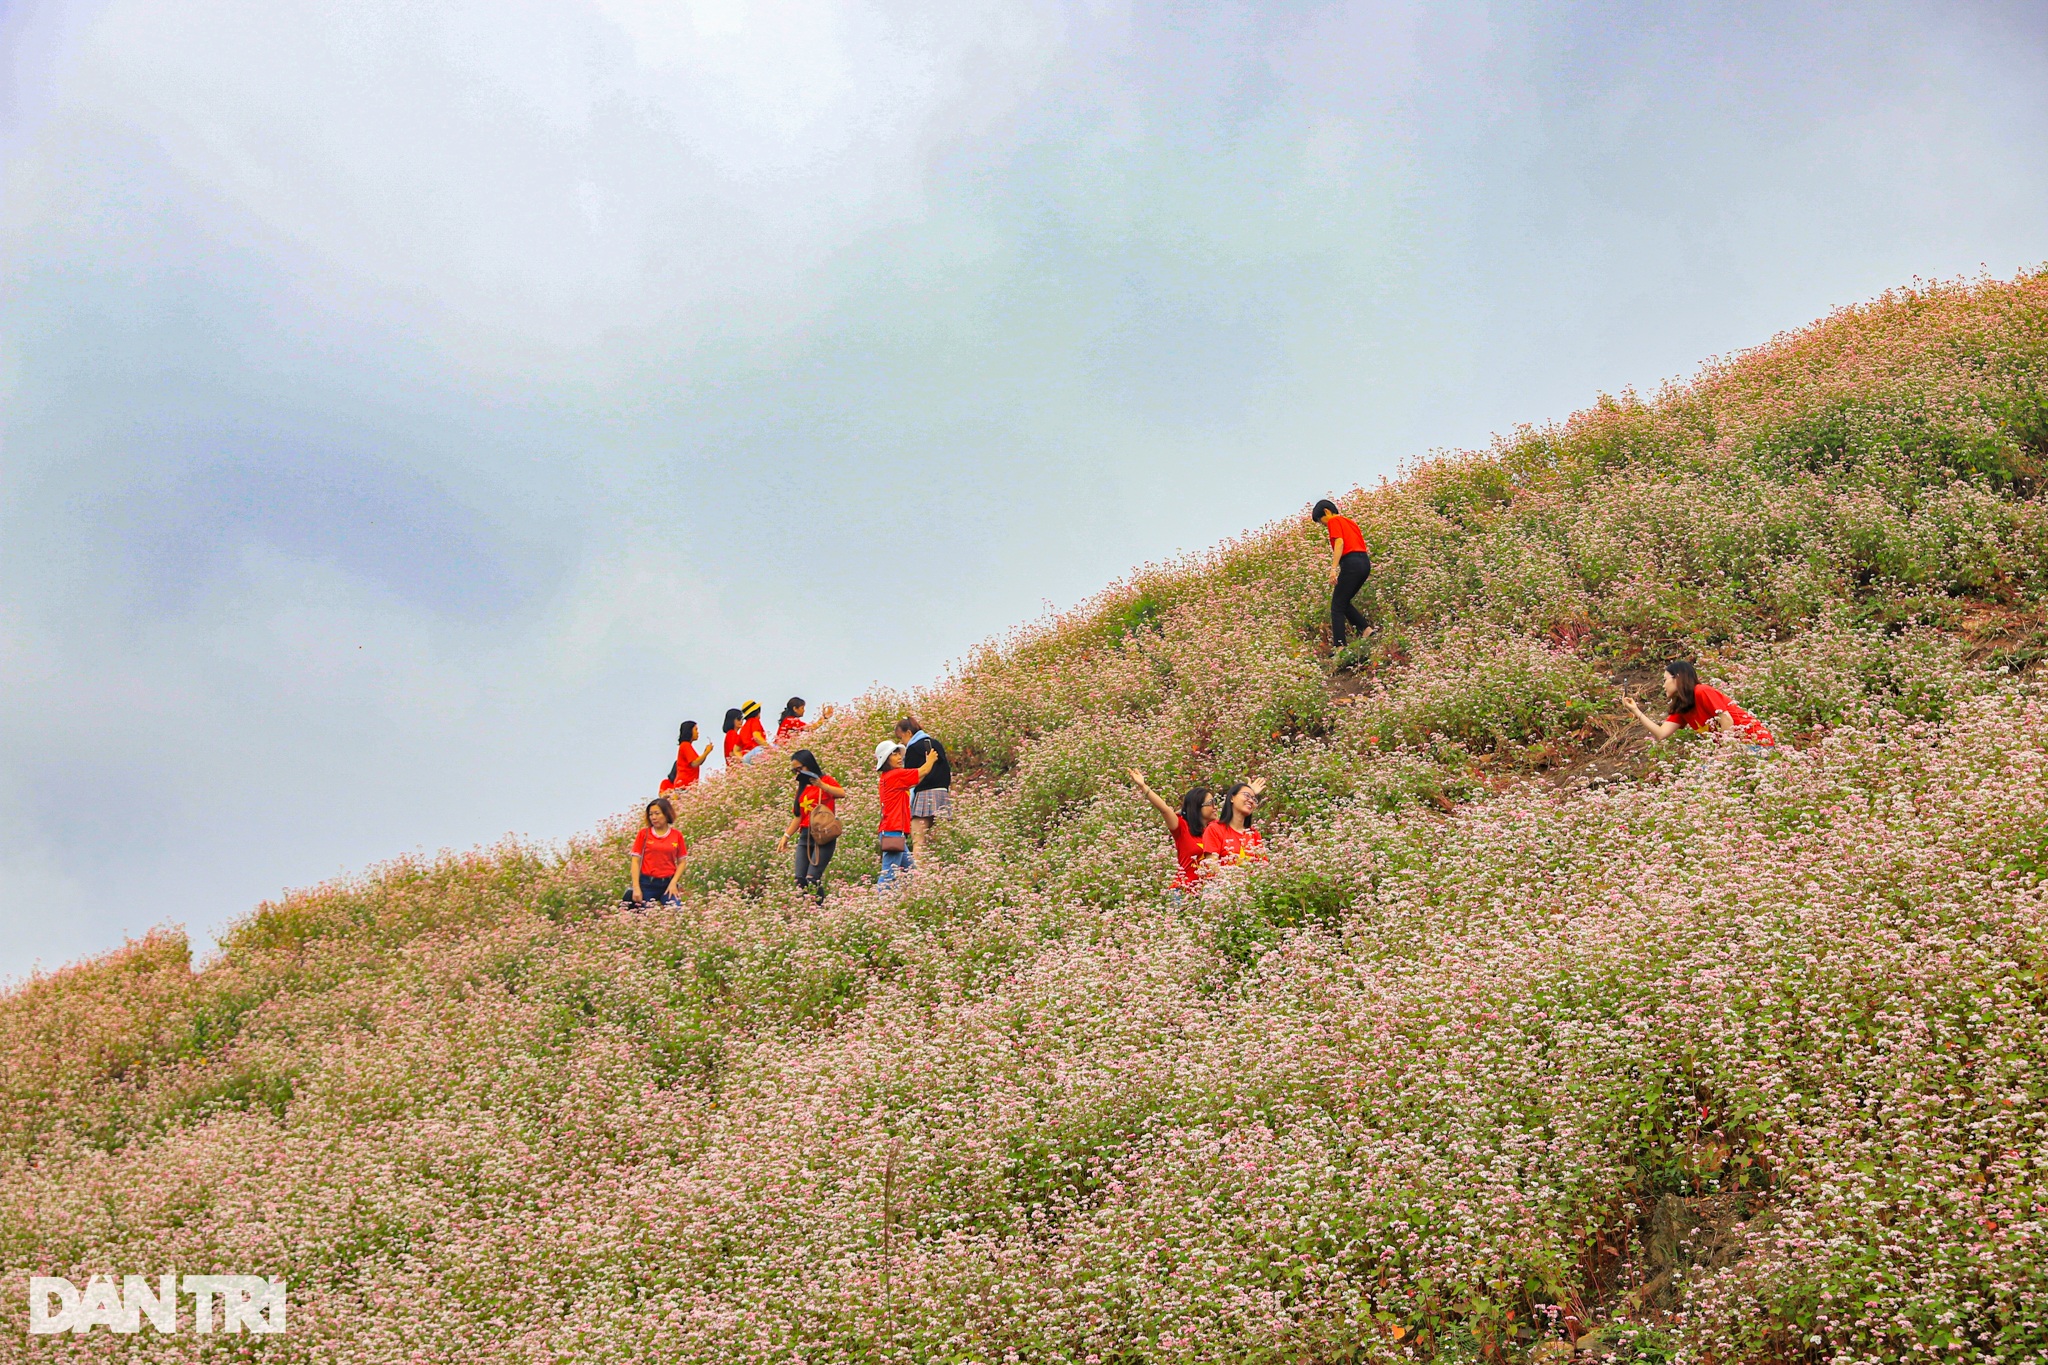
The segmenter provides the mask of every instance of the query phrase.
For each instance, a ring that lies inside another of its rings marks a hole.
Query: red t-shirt
[[[1323,523],[1332,545],[1342,545],[1342,553],[1365,552],[1368,548],[1361,530],[1354,521],[1340,514],[1330,513],[1324,517]]]
[[[1730,717],[1735,733],[1752,743],[1774,746],[1775,740],[1769,731],[1743,709],[1718,690],[1704,684],[1695,686],[1693,708],[1685,713],[1672,712],[1666,720],[1676,721],[1695,731],[1708,731],[1716,714],[1725,713]]]
[[[836,798],[818,783],[814,782],[805,786],[797,798],[799,811],[799,827],[809,828],[812,812],[821,800],[827,809],[836,810]],[[826,775],[825,780],[837,782]]]
[[[696,784],[700,777],[702,763],[709,755],[708,747],[700,756],[689,742],[679,743],[675,767],[675,777],[661,782],[661,791],[687,788]]]
[[[736,728],[735,730],[725,732],[723,739],[723,754],[728,763],[732,761],[738,752],[740,730]]]
[[[879,788],[881,811],[879,830],[888,832],[909,833],[911,820],[910,793],[920,779],[919,770],[908,768],[890,769],[879,776]]]
[[[775,738],[778,746],[793,736],[802,734],[808,727],[807,722],[797,717],[792,716],[780,718]]]
[[[632,852],[641,858],[641,873],[646,876],[667,878],[675,875],[680,861],[687,853],[687,845],[679,830],[672,826],[664,833],[657,836],[651,827],[643,827],[637,834],[632,845]]]
[[[1184,816],[1178,816],[1172,836],[1179,873],[1173,884],[1183,888],[1195,886],[1203,874],[1201,865],[1206,853],[1204,840],[1193,833]]]
[[[1266,857],[1260,832],[1255,828],[1240,832],[1233,828],[1224,819],[1209,823],[1205,830],[1202,841],[1205,852],[1217,856],[1220,862],[1227,865],[1240,862],[1263,861]]]
[[[759,715],[744,720],[736,732],[738,752],[742,755],[765,744],[766,740],[764,727]]]

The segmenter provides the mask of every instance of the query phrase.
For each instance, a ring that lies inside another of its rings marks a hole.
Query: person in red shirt
[[[812,889],[821,902],[824,896],[823,877],[837,846],[837,838],[821,841],[815,838],[812,831],[813,819],[819,807],[836,812],[836,801],[846,794],[837,780],[823,774],[814,755],[807,748],[790,755],[791,768],[798,783],[789,826],[777,844],[778,851],[786,850],[794,836],[797,840],[795,863],[796,880],[798,887]]]
[[[742,723],[740,708],[729,708],[725,715],[722,725],[723,734],[722,749],[725,766],[730,769],[738,760],[739,731]]]
[[[1250,783],[1239,783],[1226,788],[1221,797],[1222,817],[1207,826],[1203,834],[1204,849],[1221,867],[1267,860],[1262,838],[1252,824],[1265,783],[1262,777]]]
[[[733,732],[735,737],[728,741],[726,755],[728,763],[735,757],[746,764],[755,761],[756,751],[768,746],[759,703],[750,699],[739,708],[737,729]]]
[[[1371,558],[1362,532],[1355,521],[1342,515],[1333,501],[1322,498],[1312,508],[1312,519],[1327,532],[1332,554],[1328,578],[1333,588],[1330,613],[1332,651],[1341,650],[1346,642],[1346,623],[1356,628],[1361,637],[1370,630],[1370,624],[1352,602],[1371,574]]]
[[[905,746],[892,740],[881,741],[875,750],[877,765],[880,806],[878,837],[881,865],[876,886],[887,887],[902,873],[907,873],[914,865],[909,840],[911,828],[911,795],[920,780],[929,775],[939,758],[939,749],[931,745],[921,766],[915,769],[904,767]]]
[[[1216,795],[1206,788],[1198,786],[1190,789],[1184,796],[1180,808],[1176,809],[1150,788],[1143,774],[1134,767],[1126,771],[1132,782],[1162,817],[1173,842],[1178,872],[1170,887],[1177,895],[1199,890],[1201,880],[1215,871],[1213,864],[1202,840],[1207,826],[1220,817],[1221,807]]]
[[[662,793],[690,788],[700,780],[702,766],[712,752],[707,744],[700,752],[695,746],[698,739],[698,725],[694,720],[682,722],[679,730],[677,755],[669,773],[659,786]]]
[[[774,743],[777,748],[797,739],[811,727],[804,719],[807,704],[802,697],[791,697],[786,704],[779,719]],[[834,714],[834,707],[827,705],[821,715],[817,725],[823,725]]]
[[[1667,739],[1681,728],[1735,735],[1757,747],[1775,747],[1775,738],[1761,723],[1717,689],[1700,682],[1693,662],[1675,659],[1666,665],[1662,686],[1669,703],[1669,714],[1661,724],[1645,713],[1633,697],[1624,697],[1625,704],[1642,726],[1657,739]]]
[[[666,797],[648,803],[643,812],[644,825],[632,842],[629,855],[629,877],[624,901],[636,907],[651,900],[675,902],[687,856],[687,845],[680,831],[673,827],[674,810]]]

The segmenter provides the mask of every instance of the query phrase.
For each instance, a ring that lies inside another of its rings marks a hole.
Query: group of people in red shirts
[[[759,703],[751,700],[725,714],[723,755],[727,765],[753,762],[767,749],[787,751],[796,787],[789,824],[777,844],[779,851],[795,846],[795,882],[823,899],[825,875],[844,829],[835,810],[846,789],[822,770],[810,748],[791,748],[809,728],[804,698],[790,697],[771,742],[765,732]],[[907,875],[928,846],[935,822],[950,815],[950,765],[944,747],[913,715],[905,715],[875,751],[880,815],[877,833],[881,864],[877,885],[888,887]],[[1156,793],[1134,767],[1127,775],[1161,816],[1173,841],[1178,870],[1172,886],[1177,895],[1194,892],[1221,868],[1266,860],[1263,837],[1253,824],[1265,786],[1263,777],[1221,788],[1191,787],[1176,807]],[[699,746],[698,725],[686,720],[679,731],[676,758],[656,800],[645,807],[645,823],[632,844],[628,901],[673,900],[688,850],[676,827],[670,793],[695,786],[712,749]],[[1661,740],[1683,728],[1731,735],[1759,749],[1775,748],[1775,738],[1761,723],[1720,691],[1700,681],[1693,662],[1675,658],[1664,667],[1663,690],[1669,704],[1665,720],[1657,721],[1630,696],[1623,702],[1646,731]],[[1331,651],[1343,650],[1349,627],[1364,637],[1372,628],[1353,602],[1372,572],[1371,555],[1360,527],[1327,498],[1313,506],[1310,517],[1329,537]],[[828,705],[817,722],[822,725],[834,712]]]
[[[1128,768],[1129,779],[1160,814],[1174,845],[1177,873],[1172,885],[1177,895],[1194,892],[1221,867],[1265,861],[1267,855],[1260,833],[1252,824],[1264,786],[1263,778],[1229,785],[1218,792],[1199,785],[1188,789],[1177,808],[1153,790],[1140,771]],[[1682,728],[1732,735],[1761,750],[1775,747],[1775,738],[1761,723],[1717,689],[1700,682],[1693,662],[1675,658],[1664,667],[1663,690],[1669,704],[1666,719],[1657,722],[1631,697],[1624,697],[1624,704],[1651,735],[1664,740]],[[1331,586],[1330,625],[1332,653],[1344,649],[1348,626],[1364,637],[1372,628],[1353,602],[1372,572],[1370,552],[1360,527],[1327,498],[1313,506],[1310,518],[1326,532],[1332,554],[1327,576]]]
[[[693,787],[701,780],[703,767],[713,753],[710,744],[701,742],[698,722],[688,719],[680,724],[675,759],[659,787],[661,795],[644,808],[642,828],[637,832],[629,854],[629,879],[625,899],[632,904],[676,899],[687,854],[687,843],[676,825],[672,794]],[[753,699],[727,711],[724,723],[723,757],[727,766],[753,762],[768,748],[786,748],[812,726],[805,719],[807,705],[803,697],[791,697],[783,708],[774,740],[769,742],[761,718],[761,705]],[[834,708],[826,706],[818,719],[820,725],[830,718]],[[809,758],[808,749],[792,756]]]
[[[767,749],[786,750],[795,787],[789,824],[777,844],[778,852],[795,847],[795,883],[823,899],[825,875],[844,830],[836,808],[847,792],[839,780],[825,773],[811,748],[792,748],[812,726],[805,720],[806,702],[793,696],[783,710],[773,742],[767,739],[756,701],[728,711],[725,726],[726,765],[751,762]],[[882,862],[877,884],[888,887],[906,875],[929,844],[936,821],[950,817],[950,763],[943,743],[927,732],[916,716],[907,714],[897,722],[893,736],[875,750],[880,816],[877,838]],[[677,757],[661,787],[662,795],[645,806],[643,824],[631,845],[626,900],[633,904],[675,900],[689,850],[682,834],[675,826],[674,793],[697,784],[710,749],[698,750],[697,724],[686,720],[679,731]],[[827,705],[816,724],[822,725],[834,712]]]
[[[1194,892],[1221,867],[1264,862],[1267,857],[1261,832],[1252,825],[1265,784],[1264,778],[1231,784],[1218,791],[1199,785],[1188,790],[1177,809],[1152,789],[1139,769],[1126,769],[1130,780],[1161,815],[1173,843],[1178,869],[1171,886],[1176,895]]]
[[[881,860],[876,885],[886,889],[906,877],[929,845],[936,821],[950,817],[950,762],[943,743],[928,733],[915,715],[905,714],[896,723],[892,737],[878,743],[874,752],[879,811],[876,841]],[[795,883],[823,900],[824,877],[844,830],[835,807],[847,792],[838,780],[823,772],[811,750],[801,748],[790,755],[791,770],[797,784],[790,821],[777,845],[779,851],[795,846]]]

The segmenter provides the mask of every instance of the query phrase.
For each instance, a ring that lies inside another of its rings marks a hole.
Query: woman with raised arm
[[[1143,774],[1135,768],[1128,768],[1127,776],[1162,817],[1173,843],[1178,871],[1171,888],[1181,892],[1197,889],[1202,878],[1213,871],[1213,864],[1204,866],[1208,856],[1202,840],[1206,827],[1220,816],[1221,808],[1214,792],[1199,786],[1188,789],[1178,810],[1150,788]]]
[[[624,899],[625,903],[637,907],[649,901],[675,901],[687,855],[687,845],[680,831],[673,827],[674,810],[666,797],[648,803],[643,812],[643,827],[635,836],[629,851],[629,877]]]
[[[914,859],[910,844],[912,793],[918,782],[929,775],[939,758],[939,750],[929,745],[923,763],[917,768],[905,767],[905,747],[891,738],[878,743],[876,750],[880,819],[878,829],[878,850],[881,858],[877,887],[887,887],[914,867]]]
[[[1260,778],[1248,783],[1236,783],[1225,789],[1220,800],[1222,816],[1207,826],[1203,834],[1204,850],[1223,866],[1266,861],[1261,833],[1252,826],[1265,785],[1264,779]]]
[[[811,889],[821,902],[824,896],[823,876],[836,849],[840,825],[836,813],[836,801],[847,794],[837,780],[823,774],[814,755],[805,748],[790,755],[791,770],[797,782],[790,823],[777,845],[777,851],[787,850],[793,837],[798,838],[795,859],[796,884],[801,888]],[[829,837],[820,837],[823,828],[830,828]],[[820,811],[830,814],[827,820]]]
[[[1775,738],[1761,723],[1717,689],[1700,682],[1693,661],[1678,659],[1667,663],[1662,680],[1664,694],[1668,701],[1667,719],[1659,723],[1646,714],[1633,697],[1624,696],[1624,703],[1644,729],[1657,739],[1667,739],[1681,728],[1735,735],[1757,747],[1775,747]]]
[[[711,756],[710,745],[705,745],[700,751],[696,746],[699,735],[698,726],[694,719],[682,722],[679,731],[676,758],[668,775],[661,784],[660,789],[663,793],[691,788],[700,780],[702,764]]]
[[[800,738],[812,725],[805,720],[806,702],[802,697],[790,697],[780,716],[774,740],[775,747],[781,747]],[[828,704],[821,713],[816,724],[821,726],[832,717],[835,708]]]

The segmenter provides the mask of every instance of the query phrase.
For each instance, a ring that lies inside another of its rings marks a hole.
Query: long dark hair
[[[799,708],[806,706],[805,698],[792,696],[785,705],[781,713],[781,719],[788,719],[796,716]]]
[[[1181,803],[1180,812],[1192,835],[1199,838],[1203,834],[1206,823],[1202,811],[1210,796],[1209,788],[1198,786],[1191,789],[1185,794]]]
[[[1665,664],[1665,671],[1677,681],[1678,689],[1671,699],[1672,714],[1682,715],[1693,710],[1696,705],[1695,691],[1699,681],[1695,666],[1690,660],[1674,659]]]
[[[801,799],[805,788],[816,782],[822,771],[814,754],[809,749],[798,749],[789,755],[791,762],[799,767],[796,796],[792,804],[792,815],[802,815]]]
[[[1234,800],[1239,793],[1249,789],[1250,783],[1238,782],[1226,787],[1219,797],[1223,823],[1234,831],[1237,827],[1233,819],[1235,813]],[[1248,816],[1244,828],[1249,830],[1252,825]]]
[[[741,713],[740,708],[728,708],[723,723],[723,731],[731,732],[738,728],[741,722]]]
[[[680,724],[678,736],[678,744],[687,743],[695,743],[698,737],[698,724],[693,720],[686,720]]]
[[[658,808],[663,812],[669,826],[674,826],[674,812],[673,807],[669,799],[664,796],[648,803],[643,812],[643,823],[651,829],[651,812]]]

